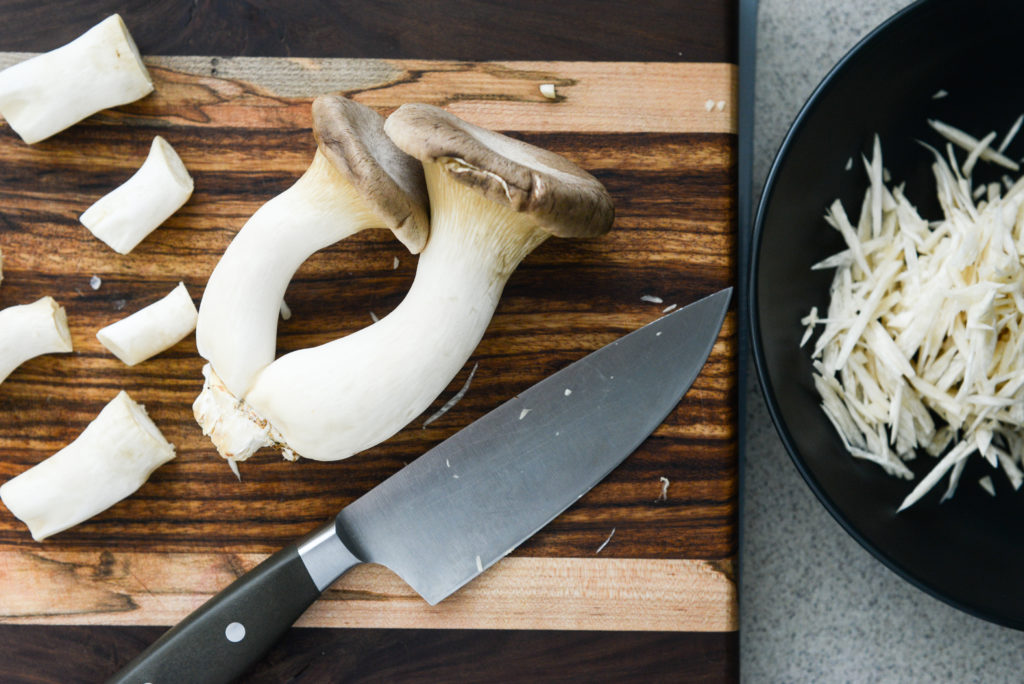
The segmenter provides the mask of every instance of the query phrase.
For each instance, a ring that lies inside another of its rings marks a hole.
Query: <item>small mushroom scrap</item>
[[[339,96],[320,96],[313,102],[313,132],[319,146],[310,167],[294,185],[262,206],[239,231],[213,271],[200,304],[196,334],[199,354],[209,361],[226,388],[236,397],[244,396],[256,374],[274,360],[278,317],[287,286],[299,266],[313,253],[359,231],[372,228],[388,228],[414,254],[426,244],[428,229],[427,197],[420,163],[397,148],[383,132],[383,119],[375,110]]]
[[[360,331],[323,345],[286,354],[262,370],[231,419],[247,413],[252,430],[286,450],[314,460],[338,460],[385,441],[426,409],[462,368],[485,332],[506,282],[521,260],[551,235],[568,238],[600,236],[611,228],[614,212],[609,194],[594,177],[559,155],[472,125],[436,107],[405,104],[389,117],[384,128],[396,145],[423,163],[431,209],[430,237],[418,261],[415,279],[408,294],[393,312]],[[241,461],[253,450],[223,454]]]

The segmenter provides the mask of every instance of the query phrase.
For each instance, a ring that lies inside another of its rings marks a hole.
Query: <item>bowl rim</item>
[[[791,460],[806,483],[819,501],[833,518],[846,532],[883,565],[918,589],[952,607],[975,617],[1003,626],[1020,630],[1024,629],[1024,616],[1017,618],[984,610],[948,595],[897,561],[861,533],[844,514],[818,481],[800,455],[792,435],[774,398],[775,394],[769,374],[760,325],[758,277],[761,247],[764,235],[764,222],[778,176],[789,155],[795,139],[799,134],[821,98],[830,90],[833,82],[860,53],[893,25],[907,21],[931,0],[918,0],[896,12],[865,35],[830,69],[808,97],[791,124],[781,142],[766,177],[758,203],[752,230],[746,289],[748,323],[753,359],[763,399],[776,430]]]

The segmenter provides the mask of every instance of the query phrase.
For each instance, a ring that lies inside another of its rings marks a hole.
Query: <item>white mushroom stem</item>
[[[122,390],[97,416],[74,441],[47,459],[0,486],[0,498],[10,511],[27,525],[34,539],[38,541],[76,525],[107,509],[137,490],[155,469],[175,457],[174,446],[167,441],[147,414],[144,407],[135,402]]]
[[[120,254],[127,254],[188,201],[194,189],[193,180],[180,158],[164,138],[156,136],[151,145],[150,151],[143,165],[124,183],[97,201],[81,215],[80,220],[94,235]]]
[[[184,284],[180,283],[167,296],[120,320],[98,331],[96,337],[103,345],[128,366],[133,366],[168,349],[183,339],[195,329],[197,318],[197,310]]]
[[[291,278],[305,260],[315,252],[365,228],[379,227],[381,222],[321,151],[317,150],[312,164],[294,185],[259,208],[233,239],[211,275],[201,302],[196,345],[201,356],[212,362],[222,382],[236,397],[244,396],[256,374],[274,360],[278,317],[281,313],[284,295]]]
[[[292,352],[271,363],[258,377],[237,412],[259,417],[251,425],[268,437],[263,443],[280,442],[301,456],[316,460],[342,459],[386,440],[429,407],[466,362],[484,334],[506,281],[522,259],[549,235],[529,215],[511,211],[450,178],[433,163],[424,164],[432,208],[431,233],[409,293],[393,312],[366,328],[319,347]],[[250,454],[234,451],[232,457],[241,461]]]
[[[73,351],[65,310],[51,297],[44,297],[31,304],[8,307],[0,312],[0,382],[7,378],[12,371],[26,361],[37,356],[52,353],[64,353]]]
[[[30,144],[46,139],[101,110],[129,103],[142,98],[153,90],[152,82],[135,45],[121,17],[115,14],[101,22],[68,44],[0,71],[0,113],[15,132]]]

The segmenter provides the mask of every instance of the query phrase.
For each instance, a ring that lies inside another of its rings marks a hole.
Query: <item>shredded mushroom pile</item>
[[[977,452],[995,469],[1001,469],[1015,490],[1021,488],[1024,451],[1024,268],[1024,179],[972,187],[971,172],[979,158],[1018,171],[1017,164],[1001,154],[1020,126],[1020,118],[997,149],[991,147],[995,133],[978,140],[941,122],[928,122],[949,141],[944,154],[926,145],[935,157],[932,167],[943,218],[932,223],[921,217],[900,186],[886,187],[879,140],[875,138],[872,160],[864,160],[870,182],[857,225],[852,224],[838,199],[830,206],[825,220],[842,235],[848,248],[815,265],[814,269],[836,268],[827,315],[821,319],[815,307],[802,322],[806,327],[801,347],[809,341],[817,327],[823,328],[813,348],[814,380],[824,410],[851,455],[878,463],[890,475],[914,479],[906,463],[921,451],[939,460],[903,501],[901,511],[914,504],[949,473],[945,500],[953,495],[968,458]],[[968,152],[962,164],[957,161],[954,144]],[[991,479],[981,485],[992,494]]]

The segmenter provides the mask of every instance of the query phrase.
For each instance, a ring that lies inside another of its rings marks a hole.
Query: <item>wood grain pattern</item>
[[[249,129],[270,128],[301,129],[310,127],[309,97],[323,92],[340,92],[386,114],[404,102],[421,102],[444,107],[464,119],[491,129],[507,129],[511,121],[518,131],[557,132],[736,132],[735,65],[718,63],[466,62],[403,60],[222,58],[212,57],[147,57],[145,61],[158,86],[155,93],[134,104],[100,114],[99,120],[158,120],[162,125]],[[30,53],[0,53],[0,69],[34,56]],[[554,84],[557,96],[554,100],[543,97],[540,85]]]
[[[397,576],[380,566],[360,566],[335,583],[297,623],[298,627],[560,630],[589,630],[723,632],[737,629],[735,588],[731,562],[596,558],[508,558],[437,606],[429,606]],[[173,625],[266,556],[262,554],[185,553],[59,552],[19,550],[0,553],[0,614],[8,624]]]
[[[634,66],[609,64],[578,72],[595,122],[586,133],[508,117],[497,128],[576,160],[605,183],[617,204],[616,228],[602,239],[583,241],[550,240],[529,257],[512,277],[487,334],[468,364],[480,363],[471,390],[453,410],[425,429],[418,420],[383,445],[341,463],[287,463],[268,453],[242,465],[243,482],[238,484],[199,432],[188,407],[202,383],[193,338],[133,369],[122,366],[94,339],[95,330],[163,295],[182,279],[198,302],[207,277],[234,233],[260,204],[287,187],[306,168],[315,147],[308,130],[308,96],[284,96],[237,78],[211,78],[164,67],[154,70],[159,95],[118,112],[102,114],[38,146],[26,147],[5,127],[0,134],[0,244],[6,257],[0,307],[53,294],[68,310],[76,352],[32,359],[0,386],[0,480],[10,478],[71,441],[120,388],[145,406],[180,454],[135,495],[93,519],[38,546],[8,511],[0,509],[0,566],[47,592],[25,599],[0,586],[0,621],[110,623],[127,614],[138,625],[169,621],[207,593],[197,573],[217,578],[233,557],[254,559],[305,533],[407,462],[502,401],[584,354],[661,315],[670,304],[683,305],[735,282],[734,136],[713,124],[714,111],[697,129],[636,132],[600,100],[617,89],[584,88],[590,80],[636,79]],[[541,583],[532,587],[552,606],[550,629],[613,629],[734,630],[736,529],[736,319],[731,312],[704,371],[679,407],[623,466],[509,558],[507,564]],[[280,326],[279,351],[305,347],[357,329],[398,305],[414,274],[415,260],[385,234],[363,233],[319,253],[303,265],[286,296],[295,316]],[[155,133],[169,139],[195,177],[196,192],[188,204],[127,257],[114,254],[76,222],[79,212],[136,169]],[[470,615],[444,622],[375,574],[366,592],[384,597],[357,601],[367,626],[393,617],[401,626],[492,627],[518,602],[497,572],[493,580],[472,586]],[[473,70],[428,69],[420,62],[399,65],[396,86],[353,91],[385,113],[405,98],[408,74],[428,74],[439,100],[486,112],[486,92],[463,101],[448,97]],[[664,589],[681,577],[679,601],[652,626],[636,619],[651,607],[650,596],[588,598],[582,589],[622,567]],[[131,554],[130,567],[162,567],[163,586],[187,588],[167,606],[160,592],[112,590],[103,573],[115,571],[120,554]],[[672,79],[653,78],[649,98],[670,102],[694,72],[680,68]],[[345,615],[327,602],[310,615],[314,625],[345,624]],[[218,92],[211,118],[192,98]],[[445,401],[465,380],[467,366],[429,412]],[[563,64],[531,64],[528,71],[563,73]],[[724,93],[732,87],[731,70],[719,71]],[[597,559],[595,551],[614,528],[615,536]],[[579,562],[598,571],[565,574]],[[538,628],[524,613],[516,629]],[[95,292],[87,284],[94,274],[104,282]],[[660,500],[662,476],[670,481],[666,499]],[[663,304],[644,302],[642,295],[660,296]],[[592,112],[612,112],[604,123]]]

